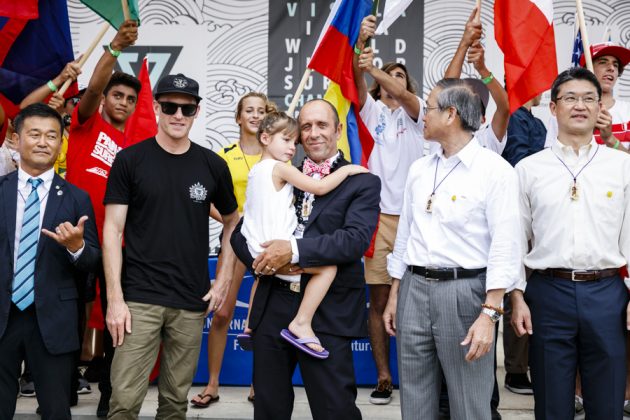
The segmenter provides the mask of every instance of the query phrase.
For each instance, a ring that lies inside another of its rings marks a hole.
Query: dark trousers
[[[586,416],[590,420],[622,420],[625,387],[626,367],[625,353],[626,349],[625,332],[626,306],[628,302],[628,293],[621,277],[615,276],[595,281],[578,282],[547,276],[534,272],[528,281],[525,298],[532,315],[533,333],[530,339],[530,363],[535,401],[535,416],[537,420],[569,420],[574,418],[574,396],[576,369],[580,371]]]
[[[318,420],[348,420],[361,419],[361,414],[355,403],[357,393],[351,348],[351,339],[327,334],[316,333],[322,344],[331,354],[326,360],[316,359],[297,349],[280,337],[280,331],[287,327],[297,312],[300,302],[300,295],[289,290],[273,287],[270,292],[263,316],[253,335],[254,355],[254,387],[255,391],[254,420],[289,420],[293,409],[294,397],[292,382],[292,376],[298,363],[300,368],[313,419]]]
[[[110,376],[112,363],[115,349],[113,346],[113,341],[110,332],[105,324],[103,332],[103,342],[104,360],[102,372],[98,385],[101,395],[106,397],[111,396],[112,390]],[[107,291],[105,277],[101,267],[100,273],[97,273],[99,283],[101,304],[103,319],[106,320],[107,310]]]
[[[22,361],[26,359],[30,368],[35,387],[37,400],[44,420],[70,419],[71,372],[74,366],[74,352],[57,355],[50,354],[46,348],[41,335],[37,321],[34,304],[21,312],[15,305],[11,304],[7,327],[0,341],[0,420],[10,420],[14,415],[18,390],[18,379]]]
[[[506,295],[504,299],[504,313],[502,321],[503,323],[503,336],[504,362],[506,373],[511,374],[527,374],[528,369],[529,338],[527,334],[519,338],[511,325],[512,309],[510,296]]]

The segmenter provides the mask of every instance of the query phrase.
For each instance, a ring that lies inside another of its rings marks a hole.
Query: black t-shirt
[[[196,311],[204,310],[208,305],[201,300],[210,288],[207,258],[209,253],[209,215],[211,201],[221,214],[230,214],[238,208],[233,192],[231,176],[225,161],[213,152],[193,143],[187,152],[180,155],[170,154],[159,146],[154,137],[119,152],[111,169],[103,204],[123,204],[128,206],[124,235],[126,254],[122,285],[125,300]]]

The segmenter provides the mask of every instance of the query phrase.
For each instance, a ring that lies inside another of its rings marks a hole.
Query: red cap
[[[593,60],[599,57],[604,56],[614,56],[619,62],[619,73],[623,72],[623,68],[630,62],[630,49],[620,46],[610,42],[602,43],[591,45],[591,54]],[[580,65],[585,68],[585,57],[583,53],[580,59]]]

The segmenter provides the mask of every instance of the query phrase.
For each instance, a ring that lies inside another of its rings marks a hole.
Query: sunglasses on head
[[[178,108],[181,108],[182,115],[186,117],[191,117],[195,115],[197,110],[197,104],[181,104],[170,102],[157,102],[160,104],[162,112],[167,115],[173,115],[177,113]]]

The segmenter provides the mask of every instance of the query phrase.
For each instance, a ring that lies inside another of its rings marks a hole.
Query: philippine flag
[[[526,102],[543,91],[548,90],[558,74],[553,19],[553,7],[552,0],[496,0],[494,7],[495,38],[504,55],[506,86],[508,93],[511,113],[517,109]]]

